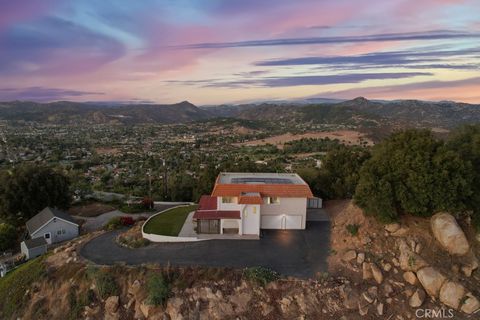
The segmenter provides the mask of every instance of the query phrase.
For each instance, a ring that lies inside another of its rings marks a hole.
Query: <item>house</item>
[[[47,207],[26,222],[26,226],[31,239],[43,237],[48,244],[60,242],[72,239],[79,235],[79,226],[69,214],[52,208]]]
[[[29,239],[22,242],[21,243],[21,250],[22,254],[26,257],[27,260],[32,259],[41,255],[47,252],[47,242],[44,237],[37,237],[39,238]]]
[[[192,217],[197,224],[197,234],[221,234],[260,235],[260,229],[305,229],[308,199],[315,199],[308,185],[299,175],[291,173],[222,173],[217,177],[213,192],[208,196],[202,196],[197,210]],[[312,202],[318,205],[322,200]]]

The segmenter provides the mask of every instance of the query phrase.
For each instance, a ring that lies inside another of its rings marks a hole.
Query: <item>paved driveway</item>
[[[185,266],[233,267],[240,268],[251,266],[264,266],[273,269],[282,274],[305,278],[312,277],[318,272],[327,272],[327,259],[329,252],[329,242],[330,222],[307,222],[307,230],[263,230],[263,237],[259,240],[212,240],[189,243],[155,243],[144,248],[134,249],[125,248],[116,244],[114,239],[118,232],[107,233],[92,240],[83,247],[81,251],[82,256],[98,264],[112,264],[122,262],[131,265],[146,263],[155,263]]]

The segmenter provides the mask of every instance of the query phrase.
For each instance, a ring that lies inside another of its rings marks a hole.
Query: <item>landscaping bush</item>
[[[17,237],[17,233],[15,227],[9,224],[5,223],[0,223],[0,252],[5,251],[12,248],[15,244]]]
[[[120,217],[115,217],[111,218],[105,226],[104,225],[105,230],[109,231],[118,229],[122,227],[123,226]]]
[[[276,272],[268,268],[259,266],[261,267],[254,267],[246,268],[244,271],[244,276],[250,281],[255,282],[263,286],[273,281],[279,280],[280,276],[277,272]]]
[[[152,274],[149,278],[147,283],[148,295],[148,303],[156,306],[164,304],[167,301],[170,294],[170,285],[166,279],[160,274]]]
[[[154,208],[154,202],[152,198],[148,197],[144,197],[142,200],[142,206],[147,210],[155,209]]]
[[[128,216],[122,216],[121,218],[120,216],[120,221],[121,225],[126,226],[132,226],[135,222],[133,218]]]

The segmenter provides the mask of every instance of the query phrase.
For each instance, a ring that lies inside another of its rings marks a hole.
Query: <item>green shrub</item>
[[[122,227],[121,217],[112,217],[104,227],[105,230],[110,231],[118,229]]]
[[[166,279],[160,274],[152,274],[149,278],[147,283],[148,293],[148,300],[149,304],[157,306],[163,304],[167,301],[170,294],[170,285]]]
[[[268,268],[259,266],[260,267],[254,267],[246,268],[244,271],[244,276],[250,281],[255,282],[263,286],[273,281],[277,281],[280,277],[278,273]]]
[[[90,269],[87,271],[93,279],[97,288],[99,296],[103,299],[113,295],[118,295],[120,291],[118,285],[114,276],[107,270]]]
[[[0,278],[0,319],[10,318],[17,310],[21,310],[25,303],[29,299],[28,295],[25,295],[26,290],[30,288],[33,283],[40,280],[45,274],[45,265],[43,261],[43,257],[39,257],[39,258],[31,260],[22,265],[9,273],[4,278]]]
[[[359,225],[357,224],[350,224],[346,226],[347,231],[353,236],[357,236],[358,234],[359,229]]]
[[[15,227],[9,224],[5,223],[0,223],[0,252],[5,251],[12,248],[15,244],[17,237],[17,233]]]

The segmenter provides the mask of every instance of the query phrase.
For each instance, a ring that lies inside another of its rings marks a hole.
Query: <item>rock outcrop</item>
[[[441,302],[446,305],[454,309],[458,309],[458,308],[465,293],[465,288],[461,285],[455,282],[451,281],[447,281],[441,286],[439,297]]]
[[[424,267],[417,272],[418,279],[428,294],[433,297],[438,297],[441,288],[443,284],[446,280],[446,277],[442,275],[439,271],[432,267]]]
[[[443,212],[435,214],[431,219],[430,222],[433,234],[437,240],[442,246],[445,249],[451,254],[456,255],[463,255],[467,254],[470,248],[469,244],[463,231],[458,224],[455,218],[451,215]]]

